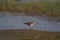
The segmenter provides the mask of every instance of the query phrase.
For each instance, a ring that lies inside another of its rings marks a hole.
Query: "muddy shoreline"
[[[43,31],[31,30],[21,29],[17,29],[15,30],[0,30],[0,40],[60,40],[60,32],[49,32]]]

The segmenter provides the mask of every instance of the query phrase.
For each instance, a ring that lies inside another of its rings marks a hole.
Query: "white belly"
[[[35,25],[33,24],[30,25],[31,27]]]

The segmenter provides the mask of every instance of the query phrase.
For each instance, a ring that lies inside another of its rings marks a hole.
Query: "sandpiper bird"
[[[34,22],[30,21],[30,22],[23,23],[29,26],[31,28],[38,23]]]

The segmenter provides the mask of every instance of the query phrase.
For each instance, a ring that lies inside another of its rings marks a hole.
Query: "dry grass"
[[[21,29],[17,30],[18,29],[14,30],[0,30],[0,40],[60,40],[60,32],[51,32],[41,31],[31,30]]]
[[[56,1],[58,0],[53,1],[51,0],[51,2],[48,1],[47,3],[47,0],[43,0],[42,2],[27,2],[21,3],[20,1],[20,3],[15,1],[9,2],[7,2],[7,0],[6,1],[2,1],[0,4],[0,11],[4,11],[17,12],[23,12],[27,14],[25,15],[31,15],[29,14],[34,15],[40,15],[38,16],[45,14],[50,17],[55,17],[60,16],[60,0]]]

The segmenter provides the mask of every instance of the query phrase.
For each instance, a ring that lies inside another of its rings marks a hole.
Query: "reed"
[[[60,0],[51,1],[53,0],[50,1],[52,2],[45,0],[44,2],[44,0],[40,2],[26,2],[20,3],[22,2],[15,2],[17,1],[13,2],[9,2],[9,3],[6,1],[4,1],[0,2],[0,11],[4,11],[17,12],[23,12],[27,14],[25,15],[31,15],[29,14],[34,15],[40,15],[38,16],[45,14],[50,17],[53,17],[60,16],[60,1],[59,3]]]

